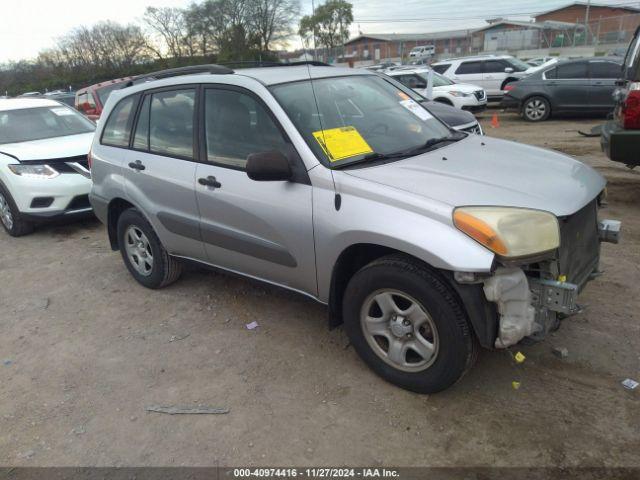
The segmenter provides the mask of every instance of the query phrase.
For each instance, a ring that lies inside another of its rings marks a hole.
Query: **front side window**
[[[613,62],[595,61],[590,63],[590,75],[592,79],[617,79],[621,77],[621,65],[617,63]]]
[[[398,155],[418,149],[430,140],[450,136],[450,130],[409,95],[391,83],[378,76],[356,75],[315,80],[313,84],[308,80],[273,86],[271,91],[321,162],[328,166],[336,166],[369,160],[367,155]]]
[[[134,106],[138,97],[136,94],[122,99],[114,108],[109,116],[102,135],[101,143],[106,145],[120,147],[128,147],[131,131],[131,125]]]
[[[75,110],[62,105],[47,107],[41,107],[0,111],[0,144],[16,143],[93,132],[96,126]]]
[[[235,90],[217,89],[207,89],[205,93],[205,123],[207,158],[212,163],[232,168],[245,169],[248,155],[275,150],[286,153],[287,141],[263,105],[250,95]]]
[[[576,63],[572,63],[561,65],[556,68],[556,74],[558,79],[584,79],[588,78],[587,69],[587,62],[577,62]]]
[[[464,62],[460,64],[455,73],[458,74],[478,74],[483,72],[482,62],[478,61],[471,61],[469,62]]]
[[[160,155],[175,156],[189,159],[193,159],[193,140],[194,134],[193,123],[195,100],[195,89],[183,89],[152,93],[150,108],[149,135],[149,151]]]

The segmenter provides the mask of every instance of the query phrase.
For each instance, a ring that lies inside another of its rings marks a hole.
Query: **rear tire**
[[[458,381],[475,362],[478,347],[463,306],[453,290],[439,274],[413,258],[402,255],[390,255],[377,260],[365,266],[352,277],[345,291],[343,310],[346,331],[354,348],[369,367],[387,381],[408,390],[420,393],[434,393],[444,390]]]
[[[23,236],[33,232],[34,228],[33,223],[26,221],[21,218],[20,213],[11,195],[4,186],[0,183],[0,222],[5,230],[10,236],[17,237]]]
[[[182,264],[176,259],[170,256],[160,241],[152,227],[140,212],[131,207],[120,214],[117,224],[117,235],[119,248],[124,262],[132,276],[142,285],[148,288],[155,289],[164,287],[176,281],[182,273]]]
[[[550,103],[546,98],[539,96],[534,96],[525,100],[522,107],[522,112],[523,116],[527,121],[536,122],[543,121],[549,118],[551,111]]]

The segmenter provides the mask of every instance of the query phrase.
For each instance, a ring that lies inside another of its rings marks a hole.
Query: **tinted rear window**
[[[561,65],[559,65],[556,69],[558,79],[584,79],[588,78],[587,69],[587,62],[578,62]]]
[[[464,62],[460,64],[455,73],[458,74],[473,74],[482,73],[483,69],[482,62],[478,61],[473,61],[469,62]]]
[[[101,142],[106,145],[121,147],[128,147],[131,131],[131,124],[134,111],[134,107],[137,103],[138,94],[122,99],[115,107],[109,116],[103,132]]]

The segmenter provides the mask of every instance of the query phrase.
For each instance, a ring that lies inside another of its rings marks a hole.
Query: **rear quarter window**
[[[440,64],[442,65],[438,65],[432,66],[432,69],[436,72],[440,74],[442,74],[447,71],[451,64]]]
[[[101,143],[105,145],[119,147],[128,147],[131,133],[133,118],[139,95],[132,95],[121,100],[112,110],[107,120],[102,134]]]

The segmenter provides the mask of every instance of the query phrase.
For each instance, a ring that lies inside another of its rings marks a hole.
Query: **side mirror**
[[[291,167],[287,158],[284,154],[278,151],[269,151],[251,154],[247,157],[246,172],[249,178],[256,181],[289,181],[292,177],[292,172]]]
[[[514,72],[514,68],[510,67],[506,67],[504,70],[504,72],[509,74]]]

